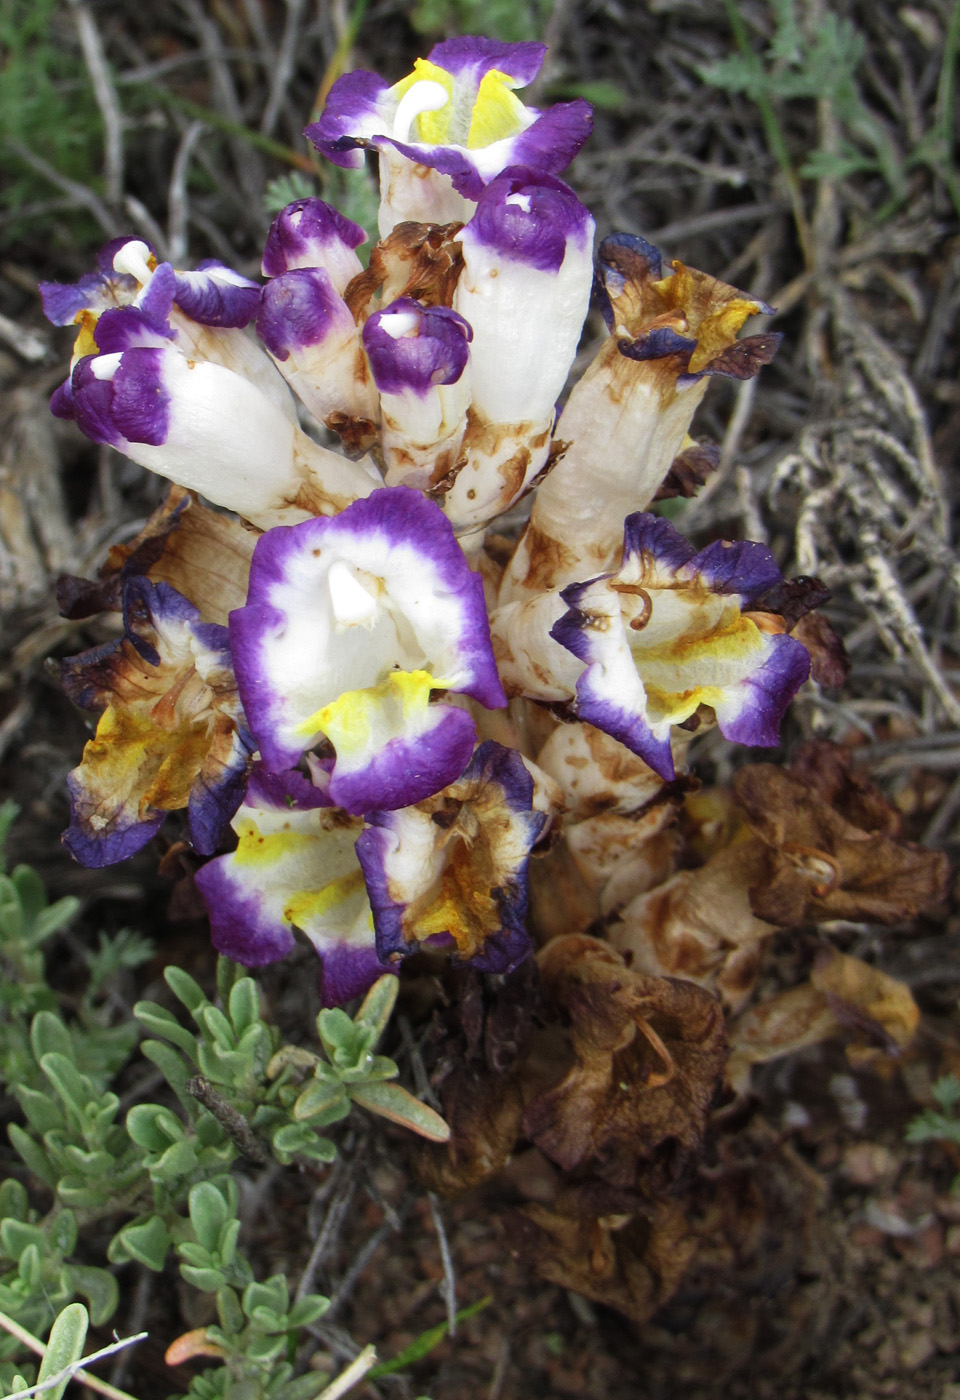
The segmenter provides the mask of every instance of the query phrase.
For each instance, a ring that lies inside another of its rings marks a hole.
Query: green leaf
[[[28,930],[32,927],[36,919],[47,906],[47,897],[45,887],[38,873],[28,865],[20,864],[11,873],[11,882],[17,893]],[[79,901],[73,900],[74,906],[78,905]]]
[[[208,1004],[208,999],[199,984],[184,970],[175,966],[169,966],[164,969],[164,978],[171,990],[178,999],[196,1019],[199,1011]]]
[[[222,1011],[212,1005],[206,1005],[196,1013],[196,1017],[202,1029],[213,1038],[217,1045],[224,1051],[231,1052],[236,1049],[237,1038],[229,1021]]]
[[[445,1142],[449,1140],[450,1130],[444,1119],[435,1111],[400,1086],[392,1083],[372,1083],[349,1087],[349,1093],[352,1100],[372,1112],[409,1128],[421,1136],[435,1142]]]
[[[60,1017],[51,1011],[40,1011],[33,1018],[30,1030],[31,1044],[35,1058],[39,1064],[44,1055],[56,1053],[72,1060],[75,1054],[73,1042],[69,1031]]]
[[[374,1034],[371,1048],[380,1038],[388,1023],[395,1004],[399,989],[399,978],[394,974],[385,974],[379,978],[368,991],[354,1019],[356,1023],[370,1029]]]
[[[228,1281],[224,1273],[218,1269],[210,1267],[197,1267],[181,1263],[180,1272],[185,1281],[191,1284],[201,1291],[216,1293],[226,1285]]]
[[[115,1313],[119,1300],[119,1287],[115,1276],[105,1269],[71,1263],[67,1268],[67,1273],[73,1289],[87,1300],[93,1325],[98,1327],[104,1325]]]
[[[59,1175],[48,1156],[18,1124],[9,1124],[7,1130],[12,1145],[30,1171],[41,1181],[51,1189],[56,1190]]]
[[[81,1122],[85,1117],[87,1106],[94,1101],[94,1091],[89,1082],[77,1070],[65,1053],[50,1053],[44,1055],[40,1061],[40,1067],[59,1095],[68,1111],[72,1111]]]
[[[20,809],[17,803],[11,799],[6,799],[0,805],[0,874],[6,873],[6,843],[9,832],[19,813]]]
[[[931,1088],[931,1094],[935,1101],[946,1112],[960,1104],[960,1081],[951,1073],[938,1079]]]
[[[344,1057],[352,1058],[355,1053],[357,1038],[357,1031],[351,1018],[340,1008],[329,1008],[321,1011],[317,1018],[317,1027],[319,1036],[330,1058],[339,1064],[343,1062]]]
[[[191,1188],[188,1199],[188,1204],[190,1219],[199,1242],[205,1249],[212,1252],[217,1248],[222,1228],[231,1217],[233,1213],[220,1191],[211,1182],[201,1182]]]
[[[80,908],[80,900],[68,895],[44,909],[37,916],[32,927],[32,940],[38,944],[70,923]]]
[[[218,996],[223,1006],[228,1006],[231,992],[233,987],[237,981],[247,975],[244,967],[227,957],[220,955],[217,960],[215,976]]]
[[[236,982],[230,991],[228,1004],[230,1020],[237,1036],[242,1036],[245,1031],[254,1026],[260,1021],[260,1004],[257,986],[252,978],[243,977]]]
[[[12,1260],[19,1260],[27,1248],[31,1245],[47,1253],[47,1240],[43,1230],[37,1225],[5,1218],[0,1224],[0,1244],[6,1257]]]
[[[71,1303],[62,1310],[53,1324],[38,1374],[38,1386],[72,1365],[81,1358],[88,1328],[89,1316],[86,1307],[78,1303]],[[67,1377],[59,1384],[43,1391],[48,1400],[61,1400],[71,1378]]]
[[[170,1087],[191,1118],[196,1119],[201,1113],[200,1107],[187,1088],[187,1084],[192,1075],[192,1067],[187,1067],[178,1052],[162,1042],[149,1040],[142,1042],[140,1049],[142,1054],[160,1069]]]
[[[126,1119],[126,1128],[129,1135],[136,1144],[152,1152],[164,1152],[172,1143],[182,1140],[184,1136],[183,1126],[178,1118],[167,1108],[154,1104],[139,1104],[130,1109]]]
[[[78,1228],[76,1217],[72,1211],[64,1209],[54,1215],[47,1225],[47,1234],[52,1248],[65,1257],[73,1254],[77,1246]]]
[[[157,1213],[126,1224],[112,1239],[108,1252],[108,1258],[113,1262],[121,1262],[125,1259],[135,1260],[154,1272],[162,1272],[171,1243],[169,1231],[163,1217]]]
[[[246,1287],[242,1296],[243,1311],[252,1319],[258,1311],[272,1313],[284,1319],[289,1303],[289,1291],[285,1276],[276,1275],[263,1282],[253,1282]]]
[[[235,1334],[241,1332],[245,1324],[245,1318],[238,1298],[234,1289],[227,1287],[217,1290],[216,1303],[218,1316],[222,1329],[229,1334]]]
[[[367,1379],[374,1380],[390,1375],[411,1365],[423,1358],[443,1340],[449,1329],[449,1323],[445,1321],[424,1332],[393,1360],[378,1364],[365,1374]],[[458,1311],[455,1316],[457,1324],[472,1318],[491,1304],[493,1297],[488,1295],[478,1301]]]
[[[13,1085],[13,1091],[32,1129],[40,1135],[51,1131],[62,1130],[65,1126],[65,1120],[62,1112],[49,1094],[23,1086]]]
[[[304,1121],[323,1116],[323,1126],[347,1115],[350,1110],[350,1104],[343,1086],[337,1081],[329,1082],[318,1080],[313,1080],[307,1084],[294,1103],[292,1112],[295,1120]],[[335,1116],[328,1116],[333,1109]]]
[[[20,1220],[26,1220],[29,1209],[29,1200],[25,1189],[19,1181],[12,1177],[4,1180],[0,1185],[0,1219],[11,1217]]]
[[[315,1294],[308,1294],[295,1302],[289,1312],[287,1321],[291,1328],[302,1328],[310,1326],[321,1318],[329,1308],[329,1299],[323,1296]]]
[[[134,1016],[151,1034],[161,1036],[170,1041],[187,1056],[192,1062],[196,1063],[196,1037],[189,1031],[167,1010],[151,1002],[142,1001],[135,1004],[133,1011]]]

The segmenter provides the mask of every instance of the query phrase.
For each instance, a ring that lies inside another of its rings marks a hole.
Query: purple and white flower
[[[377,396],[364,356],[360,332],[348,308],[326,269],[301,267],[277,274],[263,289],[256,331],[292,390],[320,422],[349,436],[351,446],[366,446],[375,436],[378,411]]]
[[[399,298],[367,320],[363,330],[363,342],[380,398],[381,438],[387,486],[407,485],[428,491],[457,464],[470,405],[469,346],[474,332],[462,316],[445,306],[427,307],[409,298]]]
[[[323,738],[336,751],[329,786],[331,800],[351,812],[408,805],[434,794],[461,774],[473,750],[474,724],[464,708],[431,703],[431,692],[447,690],[467,695],[492,708],[506,703],[493,657],[481,579],[469,567],[442,512],[415,490],[385,487],[333,517],[269,531],[259,540],[253,557],[247,606],[230,614],[230,636],[241,693],[265,765],[274,772],[291,767]]]
[[[593,275],[592,246],[594,223],[588,211],[560,179],[515,167],[502,173],[483,191],[474,214],[460,234],[465,265],[455,292],[454,307],[471,326],[471,419],[464,442],[465,464],[444,495],[444,509],[458,530],[475,530],[509,507],[543,467],[548,455],[557,402],[574,357],[589,303]]]
[[[379,953],[385,961],[414,951],[420,941],[448,946],[480,970],[506,974],[519,964],[530,952],[530,939],[525,926],[528,856],[548,819],[545,813],[533,810],[534,782],[519,753],[491,741],[482,744],[459,779],[429,799],[397,811],[370,812],[356,846],[372,906]]]
[[[177,333],[155,313],[158,309],[149,300],[144,307],[128,307],[103,312],[88,335],[92,350],[77,359],[69,381],[56,392],[50,405],[57,416],[74,419],[88,438],[117,448],[135,461],[266,528],[278,520],[338,509],[379,486],[381,480],[370,462],[354,463],[313,443],[274,402],[241,375],[215,362],[189,357],[180,346]]]
[[[572,390],[555,431],[566,447],[563,455],[537,492],[529,524],[504,579],[500,602],[506,603],[616,566],[626,516],[648,508],[682,446],[711,374],[749,378],[772,358],[781,337],[767,333],[736,340],[747,318],[772,308],[718,280],[675,261],[665,276],[660,252],[641,238],[615,234],[600,244],[598,286],[610,336]]]
[[[324,1005],[338,1005],[365,991],[386,970],[376,951],[372,914],[355,846],[363,821],[330,806],[328,797],[298,772],[271,775],[259,764],[252,771],[246,797],[232,823],[239,840],[235,851],[205,864],[195,881],[208,907],[214,946],[221,953],[251,968],[286,957],[297,945],[293,930],[299,929],[315,947],[321,962],[321,994]]]
[[[331,205],[317,198],[303,198],[288,205],[277,215],[270,226],[261,265],[263,275],[271,279],[291,270],[306,268],[320,268],[326,272],[335,290],[342,295],[350,281],[362,271],[362,264],[355,249],[367,240],[366,232]]]
[[[468,218],[485,185],[509,165],[524,165],[551,175],[566,169],[591,130],[591,108],[581,99],[556,105],[543,112],[524,107],[512,90],[532,83],[544,60],[545,46],[534,42],[505,43],[483,38],[459,37],[436,44],[427,60],[417,60],[412,74],[391,87],[375,73],[359,70],[342,76],[332,87],[320,120],[307,128],[307,135],[324,155],[345,168],[363,164],[363,147],[380,153],[381,183],[380,231],[383,236],[403,220],[441,223]]]
[[[82,708],[102,711],[95,736],[86,746],[81,764],[67,778],[72,800],[71,823],[64,835],[64,843],[81,864],[98,868],[121,861],[142,848],[161,827],[169,811],[187,807],[191,838],[199,853],[214,852],[243,796],[252,743],[244,720],[230,659],[226,627],[202,622],[199,610],[174,588],[136,576],[126,583],[123,598],[124,636],[63,661],[62,679],[67,695]]]
[[[769,550],[758,543],[717,541],[698,553],[665,519],[639,512],[626,520],[622,564],[616,572],[561,590],[569,611],[552,627],[551,636],[586,667],[576,682],[575,707],[579,717],[621,741],[666,780],[675,774],[669,734],[705,704],[715,712],[718,726],[726,738],[746,745],[773,746],[779,741],[779,724],[790,700],[809,675],[810,657],[804,645],[784,633],[782,621],[770,614],[749,612],[750,603],[783,579]]]

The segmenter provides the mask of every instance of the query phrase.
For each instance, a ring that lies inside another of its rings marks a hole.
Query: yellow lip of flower
[[[319,889],[299,891],[292,895],[284,907],[283,916],[285,920],[299,927],[312,920],[321,918],[337,906],[344,903],[365,889],[363,873],[358,869],[333,880]]]
[[[450,688],[451,681],[437,678],[425,670],[403,671],[398,670],[390,673],[383,682],[373,687],[343,692],[337,699],[320,708],[297,728],[298,737],[310,738],[319,730],[331,741],[341,759],[355,757],[384,740],[386,728],[391,728],[391,712],[399,708],[399,717],[406,726],[428,707],[431,690]]]
[[[515,134],[525,126],[525,107],[512,91],[519,84],[510,75],[495,69],[488,70],[483,76],[470,106],[463,100],[466,95],[457,91],[454,78],[447,70],[425,59],[416,59],[412,74],[395,85],[392,91],[401,103],[397,116],[400,124],[393,133],[402,140],[411,139],[424,144],[439,145],[457,144],[470,149],[482,148]],[[419,83],[436,83],[447,93],[447,103],[435,109],[421,110],[407,123],[402,103]]]

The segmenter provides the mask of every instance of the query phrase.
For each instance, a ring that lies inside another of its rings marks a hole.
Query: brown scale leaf
[[[561,1079],[532,1097],[524,1116],[525,1134],[564,1170],[587,1169],[596,1177],[616,1187],[659,1191],[682,1176],[698,1151],[726,1056],[723,1014],[715,998],[695,984],[631,972],[611,945],[584,935],[569,935],[550,943],[538,957],[548,1004],[569,1023],[568,1037],[575,1063]]]
[[[699,443],[691,439],[674,459],[664,480],[654,496],[654,502],[678,497],[692,498],[709,477],[717,470],[720,460],[720,448],[716,443],[710,442]]]
[[[387,237],[379,241],[372,250],[368,268],[354,277],[345,290],[344,299],[357,324],[362,324],[375,308],[372,300],[380,290],[384,306],[401,297],[409,297],[427,304],[450,306],[463,265],[462,251],[457,238],[463,223],[455,222],[443,225],[406,221],[397,225]]]
[[[245,528],[235,519],[203,506],[194,494],[174,485],[134,540],[111,548],[95,582],[64,575],[57,583],[57,601],[63,616],[78,620],[106,610],[120,610],[124,585],[129,577],[147,576],[155,583],[166,582],[188,597],[200,610],[204,620],[225,625],[230,611],[246,603],[250,562],[259,533]]]

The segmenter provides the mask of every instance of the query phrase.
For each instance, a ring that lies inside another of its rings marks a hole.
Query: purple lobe
[[[473,337],[472,329],[464,318],[450,308],[424,306],[408,298],[400,298],[368,319],[363,330],[363,340],[377,387],[383,393],[397,394],[412,391],[422,396],[433,386],[453,383],[460,379],[469,357],[468,343]],[[418,319],[414,331],[395,337],[385,328],[396,315],[413,315]]]
[[[488,184],[479,197],[476,210],[463,232],[507,259],[526,263],[539,270],[557,272],[564,261],[569,240],[584,241],[591,226],[590,214],[569,187],[557,178],[528,168],[512,166]]]
[[[319,120],[306,128],[304,133],[317,149],[334,163],[344,168],[358,168],[364,164],[362,149],[366,142],[355,138],[352,134],[358,121],[377,111],[380,99],[388,89],[388,84],[378,74],[365,70],[355,70],[340,77],[331,88]]]
[[[332,206],[317,198],[304,198],[290,204],[277,215],[270,226],[262,260],[263,276],[274,278],[296,266],[322,265],[325,250],[332,245],[342,244],[353,250],[367,239],[363,228],[347,218]]]
[[[335,289],[327,272],[321,268],[301,268],[279,274],[264,287],[256,324],[257,334],[267,348],[277,359],[286,360],[292,351],[319,344],[326,338],[335,322],[351,321],[350,315],[342,299]]]
[[[258,284],[243,278],[218,260],[204,260],[195,271],[175,272],[175,301],[182,312],[198,323],[223,328],[242,328],[251,322],[257,314],[261,289]]]
[[[431,705],[432,726],[411,740],[401,737],[388,741],[363,768],[340,773],[335,765],[331,775],[329,793],[332,802],[353,814],[361,814],[374,808],[392,810],[412,805],[431,796],[458,778],[470,760],[476,737],[474,722],[466,711],[447,705]]]
[[[512,78],[521,88],[532,82],[541,67],[548,48],[545,44],[533,41],[510,43],[478,36],[457,36],[434,45],[427,60],[444,69],[454,77],[471,81],[478,86],[483,76],[490,70],[497,70]]]

